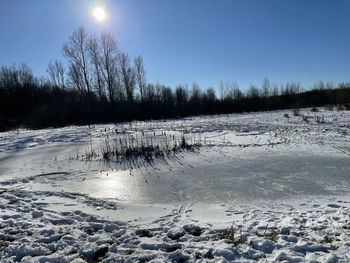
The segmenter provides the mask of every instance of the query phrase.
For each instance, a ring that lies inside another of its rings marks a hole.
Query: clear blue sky
[[[120,48],[134,56],[140,54],[144,57],[148,81],[153,82],[157,81],[174,87],[178,84],[196,81],[204,88],[210,86],[217,87],[220,81],[236,81],[243,90],[251,84],[260,84],[263,78],[267,77],[274,82],[298,81],[307,88],[312,83],[322,80],[336,82],[350,80],[350,0],[158,0],[117,0],[111,1],[63,0],[0,0],[0,65],[24,62],[31,66],[37,75],[44,75],[48,61],[62,57],[62,45],[73,30],[82,25],[90,32],[95,33],[106,31],[113,33],[118,40]],[[100,3],[106,7],[108,19],[100,24],[91,17],[91,3]]]

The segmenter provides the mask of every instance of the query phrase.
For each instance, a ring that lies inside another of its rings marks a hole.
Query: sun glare
[[[94,16],[96,20],[101,21],[105,20],[106,16],[105,10],[101,7],[95,7],[93,10],[93,16]]]

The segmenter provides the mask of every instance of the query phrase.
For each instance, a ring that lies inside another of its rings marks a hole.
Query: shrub
[[[293,109],[293,115],[296,116],[300,116],[300,109],[296,108],[297,109]]]
[[[220,239],[224,239],[227,243],[233,244],[236,246],[244,242],[244,241],[242,237],[242,228],[238,234],[238,228],[233,222],[231,226],[223,230],[222,234],[220,235]]]

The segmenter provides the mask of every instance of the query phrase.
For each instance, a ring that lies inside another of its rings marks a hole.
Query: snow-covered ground
[[[22,130],[0,133],[0,262],[180,262],[251,262],[350,262],[350,111],[326,111],[312,112],[308,109],[302,109],[299,116],[294,116],[291,110],[261,113],[210,116],[164,121],[136,122],[113,125],[71,127],[33,131]],[[204,145],[198,150],[182,152],[149,162],[141,159],[105,163],[98,160],[83,160],[83,155],[92,147],[97,149],[108,133],[111,139],[125,135],[137,136],[143,132],[159,136],[183,132],[191,138],[202,141]]]

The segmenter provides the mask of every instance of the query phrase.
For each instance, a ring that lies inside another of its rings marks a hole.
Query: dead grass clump
[[[184,151],[195,150],[202,146],[201,139],[197,140],[194,136],[186,135],[182,132],[178,134],[168,134],[165,132],[161,132],[160,134],[156,134],[156,132],[147,132],[142,132],[138,134],[137,133],[129,134],[125,132],[114,134],[116,135],[107,134],[101,138],[97,151],[91,144],[89,149],[84,156],[86,160],[90,160],[100,158],[105,161],[109,161],[123,159],[144,158],[147,162],[157,158],[161,158],[173,154],[174,156],[177,152]],[[101,154],[97,154],[98,151]]]

